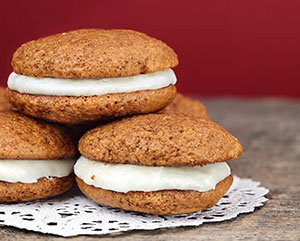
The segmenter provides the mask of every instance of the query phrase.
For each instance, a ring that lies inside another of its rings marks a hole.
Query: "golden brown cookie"
[[[81,124],[96,121],[103,121],[127,115],[141,114],[154,112],[163,108],[169,104],[174,98],[176,94],[176,87],[172,85],[167,87],[156,90],[148,90],[116,94],[111,94],[96,96],[82,96],[78,97],[56,96],[33,95],[29,94],[23,94],[7,89],[7,96],[11,104],[16,107],[19,111],[28,115],[54,122],[57,122],[67,124]]]
[[[27,159],[31,160],[38,159],[56,159],[71,158],[75,156],[77,152],[76,143],[70,130],[66,127],[60,125],[47,123],[47,122],[30,118],[14,111],[4,111],[0,113],[0,159]]]
[[[49,179],[45,178],[40,178],[37,182],[33,183],[23,183],[19,182],[15,183],[11,183],[2,181],[0,181],[0,202],[6,202],[4,203],[15,202],[22,202],[46,198],[58,195],[65,192],[71,188],[74,182],[74,175],[72,174],[66,177],[56,178],[58,177],[53,177]]]
[[[0,111],[4,111],[11,110],[12,108],[12,107],[9,102],[5,99],[5,88],[1,87],[0,88]]]
[[[31,76],[42,77],[77,78],[101,78],[125,76],[130,76],[145,73],[150,73],[174,67],[178,64],[177,56],[173,50],[160,40],[150,37],[145,34],[131,30],[117,29],[108,30],[98,29],[81,29],[34,40],[24,44],[14,53],[12,61],[13,69],[15,73]]]
[[[179,93],[177,93],[175,99],[165,108],[158,113],[170,113],[183,114],[191,117],[209,119],[209,116],[207,111],[205,107],[201,102],[194,100],[191,98],[183,95]]]
[[[184,115],[176,114],[150,114],[130,117],[100,126],[85,133],[79,142],[79,151],[85,157],[91,160],[114,163],[130,164],[152,166],[189,166],[202,165],[234,159],[240,156],[242,152],[242,147],[237,139],[220,126],[212,121],[198,118],[194,119]]]
[[[227,192],[233,181],[232,174],[218,183],[215,189],[204,192],[185,190],[166,190],[147,192],[136,192],[132,191],[127,193],[121,193],[94,187],[85,183],[76,176],[76,181],[81,191],[88,197],[96,202],[113,207],[120,208],[126,210],[142,212],[157,215],[170,215],[188,213],[213,207],[223,196]]]
[[[178,58],[173,50],[161,41],[136,31],[115,29],[111,30],[95,29],[82,29],[54,35],[25,43],[14,53],[12,63],[13,69],[16,74],[44,78],[42,77],[77,79],[97,79],[132,76],[156,72],[172,68],[178,64]],[[44,95],[43,91],[35,95],[18,88],[11,87],[7,92],[9,102],[21,112],[34,117],[54,122],[69,124],[82,124],[90,122],[108,120],[129,115],[157,112],[167,106],[175,97],[176,89],[172,83],[176,82],[174,75],[173,79],[161,85],[155,85],[157,89],[149,90],[149,87],[139,87],[140,91],[127,92],[121,88],[118,93],[104,92],[109,94],[89,96],[84,96],[79,93],[73,95],[77,97],[67,96],[55,96],[57,92],[53,92],[49,95]],[[105,90],[105,84],[101,85]]]

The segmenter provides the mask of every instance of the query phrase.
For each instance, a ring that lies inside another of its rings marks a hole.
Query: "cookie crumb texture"
[[[56,122],[66,124],[81,124],[96,121],[104,121],[128,115],[151,113],[162,109],[168,105],[175,97],[176,93],[176,88],[173,84],[167,87],[155,90],[148,90],[116,94],[110,94],[98,96],[78,97],[71,97],[49,96],[25,94],[21,94],[13,90],[7,89],[7,95],[9,102],[21,112],[28,115],[53,122]]]
[[[1,87],[0,88],[0,111],[7,111],[12,109],[12,107],[8,101],[6,100],[5,95],[5,88]]]
[[[66,177],[58,178],[53,177],[50,179],[45,178],[41,178],[35,183],[23,183],[19,182],[15,183],[11,183],[2,181],[0,181],[0,202],[4,203],[17,202],[22,202],[35,200],[47,198],[56,196],[65,192],[71,188],[74,182],[74,173]]]
[[[0,112],[0,159],[25,159],[29,160],[46,159],[54,159],[73,158],[77,153],[76,142],[70,129],[66,127],[55,124],[51,124],[43,121],[30,118],[15,111],[7,111],[5,112]]]
[[[127,193],[122,193],[94,187],[83,182],[80,178],[76,177],[76,181],[80,189],[84,194],[95,202],[117,208],[120,208],[125,210],[142,212],[157,215],[171,215],[189,213],[213,207],[224,195],[232,184],[233,180],[232,174],[218,183],[215,189],[206,192],[202,192],[186,190],[167,190],[148,192],[136,192],[132,191]]]
[[[242,151],[242,147],[237,139],[217,124],[209,120],[203,119],[194,119],[184,115],[176,114],[149,114],[126,118],[98,127],[89,131],[83,135],[79,142],[79,151],[85,157],[91,160],[114,163],[154,166],[187,166],[202,165],[234,159],[241,155]]]
[[[154,38],[150,37],[145,34],[131,30],[117,29],[108,30],[98,29],[82,29],[54,35],[53,35],[28,42],[19,47],[13,55],[12,64],[15,73],[29,76],[42,77],[73,78],[77,79],[90,78],[103,78],[112,77],[129,76],[146,73],[150,73],[174,67],[178,64],[178,58],[174,51],[163,42]]]
[[[206,108],[205,107],[202,103],[191,98],[183,95],[179,93],[177,93],[175,99],[165,108],[158,113],[173,113],[182,114],[186,115],[190,117],[199,118],[209,119],[209,116]]]

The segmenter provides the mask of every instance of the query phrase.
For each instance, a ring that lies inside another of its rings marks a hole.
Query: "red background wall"
[[[12,70],[10,66],[11,57],[16,48],[24,42],[44,36],[69,30],[89,27],[106,28],[127,28],[141,31],[164,41],[174,48],[179,56],[180,65],[175,68],[178,78],[178,87],[181,92],[206,96],[226,95],[253,96],[269,95],[278,96],[300,97],[300,0],[205,0],[193,1],[159,0],[148,1],[136,0],[128,1],[124,0],[64,1],[55,0],[49,1],[27,1],[1,1],[0,18],[1,31],[0,46],[0,85],[5,85],[8,75]]]

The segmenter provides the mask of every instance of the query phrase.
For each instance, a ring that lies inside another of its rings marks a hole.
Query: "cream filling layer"
[[[73,172],[73,168],[76,161],[72,159],[54,160],[12,160],[0,159],[0,181],[4,181],[14,183],[18,182],[27,183],[35,183],[38,179],[43,177],[47,178],[52,177],[65,177],[69,175]]]
[[[125,193],[131,191],[142,191],[146,192],[150,191],[167,190],[193,190],[203,192],[215,189],[217,183],[229,176],[231,172],[229,166],[224,162],[206,165],[202,167],[198,166],[192,167],[159,167],[123,164],[112,164],[95,161],[93,161],[81,156],[77,161],[74,167],[75,174],[87,184],[100,188]]]
[[[13,72],[10,75],[8,79],[8,87],[12,90],[14,90],[20,93],[56,96],[88,96],[118,93],[124,93],[145,90],[150,90],[163,88],[176,83],[176,76],[172,69],[168,69],[148,74],[141,74],[133,76],[125,77],[94,79],[73,79],[51,78],[39,78],[17,74]]]

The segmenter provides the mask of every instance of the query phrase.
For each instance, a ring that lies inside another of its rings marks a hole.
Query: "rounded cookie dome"
[[[75,156],[77,152],[76,143],[73,138],[71,130],[66,127],[55,124],[51,124],[44,121],[33,119],[14,111],[0,112],[0,159],[25,159],[29,160],[46,159],[57,159],[70,158]]]
[[[126,76],[130,76],[145,73],[150,73],[174,67],[178,64],[178,59],[176,53],[164,43],[143,33],[131,30],[119,29],[106,30],[102,29],[82,29],[63,33],[57,34],[31,41],[24,44],[16,50],[13,56],[12,63],[13,69],[15,73],[31,76],[40,77],[72,78],[76,79],[93,78],[102,78]]]
[[[206,119],[195,119],[179,114],[150,114],[126,118],[98,127],[87,132],[79,141],[79,151],[85,157],[92,160],[115,163],[156,166],[187,166],[202,165],[234,159],[241,155],[242,151],[242,147],[237,139],[216,123]]]

